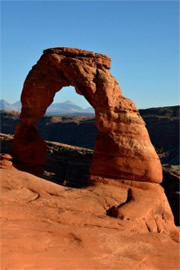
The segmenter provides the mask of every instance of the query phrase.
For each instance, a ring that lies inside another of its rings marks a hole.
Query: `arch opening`
[[[54,99],[47,109],[45,114],[47,115],[51,115],[72,116],[85,116],[92,115],[94,111],[93,112],[93,108],[91,105],[86,99],[84,96],[77,93],[74,87],[70,86],[66,86],[66,87],[61,88],[61,90],[57,91],[54,97]]]
[[[88,182],[89,168],[93,152],[97,129],[94,123],[95,114],[89,114],[80,107],[74,104],[74,97],[80,97],[80,99],[76,99],[77,103],[79,101],[83,102],[84,97],[79,95],[78,94],[73,87],[63,87],[60,91],[56,92],[54,99],[51,105],[47,108],[45,116],[38,122],[38,126],[41,137],[45,140],[51,141],[53,142],[46,142],[47,152],[47,160],[44,169],[44,174],[47,179],[56,183],[72,187],[80,188],[88,186]],[[91,105],[86,101],[84,105],[85,109]],[[70,91],[69,95],[65,95],[65,92]],[[63,99],[66,102],[59,102]],[[66,101],[68,97],[71,101]],[[76,137],[72,135],[76,133]],[[64,95],[62,95],[64,90]]]

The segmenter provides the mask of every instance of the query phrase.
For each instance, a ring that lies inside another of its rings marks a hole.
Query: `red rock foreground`
[[[127,196],[130,186],[122,184],[118,186],[99,183],[84,189],[76,189],[60,186],[9,166],[9,169],[1,169],[1,237],[1,270],[17,269],[42,270],[77,269],[116,269],[120,270],[131,269],[179,269],[178,258],[177,230],[173,223],[173,218],[167,201],[160,185],[151,184],[140,188],[136,185],[131,186],[131,196],[129,204],[134,204],[134,211],[128,211],[128,200]]]

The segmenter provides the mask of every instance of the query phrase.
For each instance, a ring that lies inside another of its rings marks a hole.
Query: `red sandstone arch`
[[[21,97],[22,107],[22,111],[20,117],[20,122],[17,126],[15,134],[13,146],[14,158],[26,168],[31,169],[39,168],[45,164],[46,160],[46,146],[39,133],[37,127],[37,123],[45,113],[46,110],[53,101],[56,92],[61,90],[63,86],[74,86],[77,93],[83,95],[94,108],[96,116],[96,125],[98,129],[98,134],[96,140],[95,148],[90,168],[90,179],[96,179],[96,176],[124,180],[131,180],[153,182],[161,182],[162,178],[162,171],[159,159],[150,141],[149,136],[144,123],[134,103],[130,100],[122,96],[121,90],[116,79],[111,75],[110,70],[111,59],[105,55],[78,49],[64,48],[46,49],[37,63],[29,73],[25,81]]]

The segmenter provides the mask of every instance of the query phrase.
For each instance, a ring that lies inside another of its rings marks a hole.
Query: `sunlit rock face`
[[[14,157],[26,170],[43,170],[43,166],[46,161],[46,146],[37,129],[37,123],[45,113],[47,108],[51,104],[56,93],[66,86],[73,86],[78,94],[82,94],[94,108],[96,116],[96,125],[98,129],[94,152],[91,163],[89,179],[95,181],[101,177],[110,178],[120,180],[128,180],[159,183],[162,181],[162,168],[158,157],[152,145],[144,123],[135,105],[131,100],[124,97],[117,81],[110,72],[111,60],[108,56],[88,51],[72,48],[54,48],[45,50],[43,54],[37,63],[29,73],[25,81],[21,97],[22,107],[20,122],[17,126],[13,146]]]
[[[67,269],[115,269],[122,270],[179,269],[179,257],[178,232],[173,223],[173,218],[163,191],[159,184],[149,183],[143,183],[144,189],[140,189],[140,182],[133,181],[132,192],[130,192],[128,186],[122,184],[118,186],[102,184],[102,183],[82,189],[68,188],[45,180],[28,173],[12,168],[1,170],[0,184],[1,192],[1,242],[3,247],[1,251],[1,269]]]

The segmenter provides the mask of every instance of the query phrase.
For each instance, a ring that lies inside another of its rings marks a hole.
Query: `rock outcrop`
[[[82,189],[73,189],[69,187],[65,187],[52,183],[28,173],[17,170],[13,168],[1,170],[1,226],[1,255],[0,266],[1,270],[10,269],[29,269],[33,270],[44,269],[108,269],[115,269],[122,270],[129,269],[138,270],[179,269],[179,252],[177,240],[177,233],[173,225],[172,215],[168,214],[170,210],[160,185],[149,183],[143,183],[149,186],[143,190],[138,187],[139,182],[133,181],[136,186],[131,187],[134,203],[136,207],[136,212],[125,212],[128,191],[129,187],[125,185],[117,186],[98,183],[97,185]],[[163,209],[167,212],[162,220]],[[140,206],[136,205],[137,200],[142,202]],[[122,217],[117,218],[116,212]]]
[[[12,167],[13,163],[12,162],[12,156],[8,154],[0,154],[0,168],[3,168],[4,169]]]
[[[14,158],[21,163],[24,168],[30,170],[38,170],[43,167],[46,161],[46,146],[39,134],[37,127],[37,123],[45,113],[47,108],[53,101],[55,93],[65,86],[74,86],[77,93],[83,95],[95,109],[96,119],[96,125],[98,129],[98,134],[96,138],[95,148],[90,168],[90,180],[95,180],[98,176],[123,180],[132,180],[146,182],[160,183],[162,179],[162,168],[158,157],[152,145],[144,123],[134,103],[130,100],[122,96],[121,90],[116,80],[109,71],[111,63],[110,58],[104,55],[78,49],[64,48],[55,48],[46,50],[38,62],[29,73],[25,81],[21,97],[22,107],[20,122],[17,126],[14,141]]]

